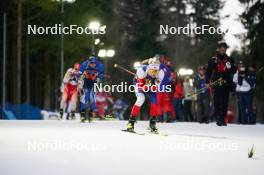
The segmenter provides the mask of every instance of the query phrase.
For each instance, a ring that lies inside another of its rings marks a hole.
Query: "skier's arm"
[[[82,74],[83,75],[86,68],[86,61],[82,63],[80,67],[80,69],[78,73],[78,79],[82,78]]]
[[[166,83],[165,80],[165,74],[163,70],[161,70],[158,72],[157,81],[158,85],[162,85]]]
[[[69,82],[69,76],[71,69],[68,69],[65,74],[63,80],[63,81],[60,88],[61,92],[65,91],[64,90],[64,88],[65,84]]]
[[[139,90],[143,90],[142,89],[145,84],[145,79],[144,81],[145,77],[145,73],[142,68],[138,68],[136,74],[136,85]]]
[[[70,67],[66,72],[63,79],[63,83],[68,83],[69,81],[69,77],[72,69]]]
[[[83,81],[84,76],[83,75],[86,68],[86,62],[83,62],[80,67],[80,69],[78,73],[78,77],[77,75],[78,79],[78,90],[81,95],[83,87],[84,83],[84,79]]]
[[[104,65],[100,62],[98,62],[98,77],[100,81],[103,81],[104,77]]]

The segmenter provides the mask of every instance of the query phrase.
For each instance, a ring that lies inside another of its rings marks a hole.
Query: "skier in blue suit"
[[[80,99],[81,103],[81,122],[90,121],[92,116],[94,115],[96,110],[95,103],[95,97],[94,84],[95,84],[103,80],[104,74],[104,67],[101,61],[99,61],[97,57],[93,56],[92,55],[89,59],[81,63],[79,77],[79,83],[78,88],[80,93],[82,94]],[[86,114],[86,110],[87,105],[89,106],[88,117]]]

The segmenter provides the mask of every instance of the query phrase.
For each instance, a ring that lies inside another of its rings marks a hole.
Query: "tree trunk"
[[[15,103],[19,104],[20,102],[21,104],[21,56],[22,38],[22,2],[21,0],[17,0],[17,40],[16,47],[17,45],[16,52],[16,70],[16,92]]]
[[[45,82],[44,89],[44,109],[50,109],[51,105],[51,76],[49,68],[50,68],[50,55],[47,50],[46,52],[45,50],[44,57],[44,63],[45,67],[44,69],[45,73],[45,77],[44,82]]]

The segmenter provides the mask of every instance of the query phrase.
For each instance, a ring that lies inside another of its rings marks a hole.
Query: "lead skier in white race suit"
[[[130,117],[127,126],[127,131],[134,132],[134,128],[135,118],[139,115],[141,107],[144,103],[146,94],[149,97],[150,101],[150,121],[149,126],[152,132],[157,132],[156,122],[157,112],[157,91],[159,91],[170,90],[162,86],[163,83],[162,83],[165,77],[165,71],[167,71],[160,67],[159,57],[156,57],[148,59],[148,65],[143,65],[138,68],[136,73],[135,80],[136,88],[135,92],[137,99],[131,111]]]

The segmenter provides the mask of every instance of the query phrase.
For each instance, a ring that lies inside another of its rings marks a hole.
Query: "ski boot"
[[[134,128],[135,120],[134,118],[130,118],[128,122],[126,131],[130,132],[134,132]]]
[[[76,119],[75,114],[75,112],[71,112],[71,120],[75,120]]]
[[[226,122],[224,121],[224,117],[218,117],[216,123],[217,126],[227,126]]]
[[[63,109],[60,109],[59,114],[59,115],[58,119],[61,120],[63,119]]]
[[[156,118],[151,118],[149,123],[150,131],[150,132],[154,133],[158,133],[158,130],[156,126]]]
[[[69,119],[70,114],[68,113],[67,112],[66,119],[66,120],[70,120]]]
[[[80,119],[83,124],[86,120],[86,115],[85,111],[81,111],[80,116],[81,114]]]
[[[92,121],[93,113],[91,111],[88,113],[88,117],[86,119],[90,124]]]

